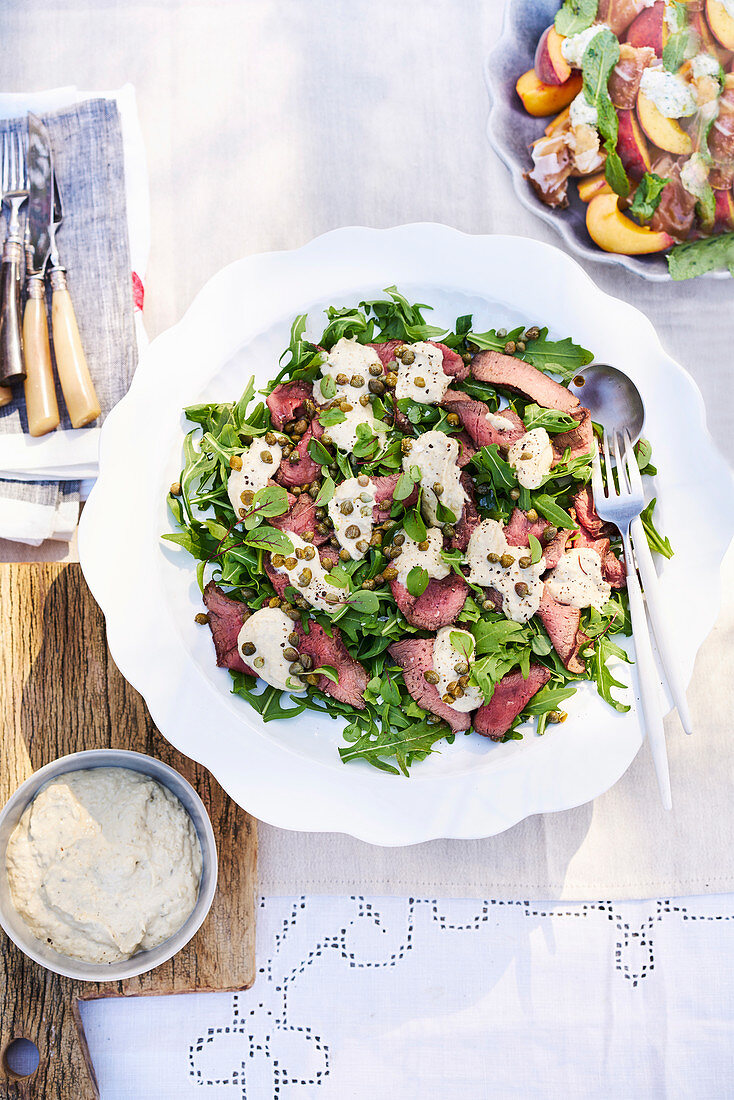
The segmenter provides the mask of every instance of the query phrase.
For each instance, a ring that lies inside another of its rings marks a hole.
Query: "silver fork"
[[[603,448],[607,479],[606,491],[602,475],[599,452],[597,446],[592,464],[592,488],[595,507],[600,517],[616,525],[622,536],[627,574],[627,587],[637,662],[639,690],[646,730],[652,754],[662,801],[666,809],[672,809],[672,800],[662,712],[658,691],[659,679],[653,654],[643,599],[637,574],[630,536],[630,524],[641,512],[644,506],[643,488],[629,433],[625,429],[624,433],[614,432],[611,442],[606,430],[603,436]],[[618,489],[614,482],[611,451],[615,458],[618,481]]]
[[[2,265],[0,271],[0,384],[17,383],[25,379],[25,370],[23,357],[20,300],[20,275],[23,247],[20,219],[20,211],[28,196],[25,174],[25,147],[20,132],[5,132],[2,155],[2,202],[8,206],[10,211],[8,234],[2,253]]]

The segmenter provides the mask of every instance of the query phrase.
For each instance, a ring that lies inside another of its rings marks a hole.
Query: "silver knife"
[[[49,341],[45,295],[45,271],[51,248],[50,226],[53,206],[53,167],[52,152],[45,126],[35,115],[28,114],[28,181],[29,193],[25,240],[27,285],[27,298],[23,320],[23,337],[25,353],[26,377],[24,385],[29,434],[33,436],[41,436],[55,429],[59,423],[59,414]]]

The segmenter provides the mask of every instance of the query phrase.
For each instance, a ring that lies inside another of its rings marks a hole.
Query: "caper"
[[[459,661],[454,666],[454,671],[460,676],[465,675],[469,672],[469,667],[468,663],[464,661]]]
[[[195,615],[194,620],[197,624],[201,625],[205,625],[209,623],[209,619],[208,614],[200,612]]]
[[[256,647],[253,643],[248,641],[242,644],[241,649],[242,654],[246,656],[250,656],[256,652]]]
[[[318,686],[318,676],[310,672],[305,678],[307,683],[312,686]]]
[[[401,533],[401,534],[396,535],[393,541],[393,545],[400,547],[405,543],[405,535]]]
[[[418,549],[422,551],[427,551],[430,546],[430,541],[427,539],[418,543]]]
[[[339,404],[339,409],[346,414],[347,413],[353,411],[353,405],[346,400],[342,400]]]
[[[314,499],[317,497],[320,491],[320,485],[311,485],[308,490],[308,493],[311,498]]]
[[[487,556],[487,560],[492,564],[496,564],[500,562],[500,555],[494,552],[490,552]]]
[[[526,350],[526,346],[524,342],[519,340],[516,344],[516,349],[521,352],[523,352]]]
[[[288,640],[291,645],[296,646],[298,645],[300,639],[298,634],[295,632],[293,632],[288,635]]]
[[[551,710],[547,716],[547,720],[554,723],[560,723],[565,721],[567,717],[567,712],[559,710]]]
[[[361,583],[361,588],[367,590],[373,590],[375,587],[375,581],[376,580],[369,578]]]
[[[556,537],[558,533],[558,529],[554,526],[550,526],[545,529],[542,536],[545,542],[549,542]]]
[[[287,615],[293,622],[300,621],[300,612],[294,609],[292,609],[286,612]]]
[[[394,560],[400,556],[403,552],[401,546],[393,546],[390,550],[386,552],[386,557],[388,557],[392,560]]]
[[[462,688],[466,689],[468,685],[469,681],[469,674],[462,674],[459,678],[459,682]]]
[[[482,603],[482,608],[486,611],[492,611],[496,610],[494,603],[491,599],[485,599]]]
[[[308,567],[304,567],[304,568],[298,577],[299,584],[304,586],[308,586],[311,582],[312,578],[312,570]]]
[[[382,545],[383,537],[382,533],[379,531],[374,531],[371,536],[370,541],[370,546],[376,547],[380,547]]]
[[[426,724],[430,726],[435,726],[441,723],[442,719],[438,716],[433,714],[429,714],[426,718]]]
[[[289,457],[293,451],[293,447],[291,443],[288,443],[283,446],[282,451],[282,455],[285,459]]]
[[[533,523],[537,522],[538,518],[538,512],[534,508],[530,508],[527,512],[526,515],[529,522]]]
[[[301,456],[295,448],[288,457],[289,463],[295,465],[301,460]]]
[[[415,354],[413,350],[407,347],[402,350],[401,360],[405,365],[409,365],[413,363],[415,359]]]
[[[169,491],[171,495],[176,496],[181,495],[182,489],[180,482],[175,482],[171,484]]]
[[[345,549],[341,549],[339,552],[339,557],[342,562],[346,562],[351,560],[351,555],[349,551]]]
[[[306,654],[302,654],[299,659],[305,671],[310,671],[313,666],[313,661],[310,655]]]
[[[398,379],[396,373],[390,370],[385,377],[384,382],[385,386],[389,389],[393,389],[396,387]]]
[[[290,491],[296,496],[300,496],[302,493],[302,488],[299,486],[293,486]],[[288,460],[291,461],[291,459]]]
[[[372,394],[380,396],[385,393],[385,386],[382,380],[374,379],[368,383],[368,389]]]
[[[306,419],[300,418],[296,423],[294,429],[298,434],[304,434],[308,429],[309,424]]]
[[[503,553],[500,557],[500,563],[503,568],[508,568],[514,564],[515,558],[509,553]]]
[[[370,400],[368,394],[362,394],[359,398],[359,402],[361,406],[366,407],[370,404]]]
[[[382,575],[384,579],[388,581],[396,579],[398,575],[398,570],[393,566],[387,566],[383,571]]]
[[[439,683],[440,678],[438,674],[433,670],[428,669],[424,673],[424,679],[429,683],[434,685]]]
[[[285,560],[285,556],[275,553],[277,554],[273,554],[271,560],[273,565],[277,568],[283,567]]]
[[[359,539],[355,545],[357,550],[361,553],[365,553],[369,548],[369,542],[365,539]]]
[[[229,464],[230,468],[236,470],[240,470],[243,464],[241,456],[237,455],[231,455],[229,459]]]
[[[461,698],[465,694],[464,687],[458,682],[456,682],[456,686],[453,693],[455,699]]]
[[[251,490],[244,490],[240,495],[240,499],[243,504],[247,506],[251,505],[254,500],[254,492]]]
[[[304,531],[301,537],[305,541],[312,542],[314,538],[314,531]]]
[[[449,705],[453,704],[455,701],[454,696],[447,692],[442,697],[443,702]]]
[[[524,556],[519,559],[519,566],[524,569],[529,568],[532,564],[532,560],[531,556]]]
[[[356,525],[352,524],[347,527],[345,531],[345,536],[350,539],[357,539],[360,534],[360,528]]]
[[[328,593],[324,597],[325,601],[331,605],[337,604],[339,602],[339,598],[336,594]]]
[[[299,547],[296,547],[295,552],[296,557],[300,560],[302,560],[304,556],[304,552],[303,548]]]
[[[435,483],[432,487],[434,494],[438,497],[442,496],[444,492],[444,486],[440,483]]]
[[[501,328],[496,331],[496,336],[500,339],[504,339],[507,335],[507,328]]]
[[[287,435],[289,435],[292,433],[295,421],[291,420],[284,425],[284,430]]]
[[[325,535],[329,533],[329,528],[325,522],[317,522],[316,525],[316,532],[321,535]]]
[[[336,383],[342,386],[346,385],[348,382],[348,376],[341,372],[336,375]]]
[[[307,610],[310,606],[308,602],[305,598],[299,596],[296,601],[297,606],[303,610]]]
[[[303,666],[300,661],[294,661],[289,667],[289,673],[295,676],[299,676],[304,673],[305,670]]]
[[[512,500],[517,501],[520,496],[520,490],[516,488],[511,489],[509,494]]]
[[[374,363],[369,366],[369,373],[374,376],[380,376],[383,372],[383,368],[381,363]]]
[[[514,354],[516,349],[516,345],[514,341],[510,340],[504,346],[504,350],[505,354],[510,355]]]
[[[447,423],[453,427],[457,426],[462,422],[458,414],[452,412],[447,415]]]
[[[316,406],[314,402],[311,398],[306,398],[304,402],[304,407],[306,412],[308,416],[312,416],[316,411]]]
[[[352,387],[357,388],[364,387],[365,381],[363,377],[357,374],[356,374],[351,377],[350,383]]]
[[[452,524],[444,524],[442,530],[444,535],[449,538],[453,538],[455,536],[456,532],[455,526]]]
[[[320,442],[325,446],[331,445],[333,441],[331,436],[328,432],[324,432],[321,437]]]
[[[401,442],[401,452],[405,455],[411,454],[412,446],[412,441],[409,439],[403,439]]]
[[[518,596],[523,597],[527,596],[529,593],[529,586],[524,582],[517,582],[514,586],[515,591]]]
[[[289,556],[284,559],[284,564],[286,569],[291,570],[295,568],[297,564],[297,559],[293,556]]]
[[[283,651],[283,655],[286,660],[292,662],[298,660],[299,656],[298,652],[295,648],[291,647],[286,647]]]
[[[271,608],[276,608],[280,607],[281,603],[281,598],[277,596],[272,596],[268,602],[268,606]]]
[[[537,340],[540,335],[540,331],[538,325],[533,325],[526,330],[524,334],[524,340],[529,341]]]
[[[324,519],[328,514],[327,508],[323,506],[317,506],[315,510],[315,515],[317,519]]]
[[[303,558],[306,560],[312,560],[315,556],[315,550],[312,546],[308,546],[303,548]]]
[[[418,388],[425,388],[426,382],[425,384],[425,379],[421,376],[417,376],[414,380],[414,385]]]
[[[272,431],[268,431],[265,435],[265,440],[267,444],[271,446],[276,443],[276,436]]]
[[[260,453],[260,457],[263,463],[268,464],[273,464],[273,457],[272,453],[266,450],[264,450]]]
[[[254,668],[260,669],[265,665],[265,660],[263,656],[259,656],[254,659],[253,664]]]

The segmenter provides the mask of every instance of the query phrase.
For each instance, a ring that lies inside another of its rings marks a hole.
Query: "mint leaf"
[[[667,256],[669,271],[673,279],[677,281],[695,277],[713,270],[728,270],[734,276],[734,231],[718,236],[696,241],[687,242],[674,246]]]
[[[598,0],[566,0],[556,15],[554,23],[556,31],[561,35],[569,37],[587,29],[592,25],[597,16]]]
[[[606,28],[594,36],[587,46],[582,59],[582,74],[584,95],[588,103],[596,107],[598,119],[597,126],[607,152],[605,175],[610,185],[617,194],[626,197],[629,192],[629,182],[616,149],[618,134],[618,117],[608,91],[608,80],[620,57],[619,41],[612,31]]]
[[[664,68],[671,72],[676,73],[686,60],[694,57],[698,51],[700,44],[700,39],[697,33],[691,27],[684,27],[670,36],[663,47],[662,58]]]
[[[406,579],[406,587],[410,595],[417,598],[423,594],[428,586],[430,578],[426,569],[416,565],[409,572]]]
[[[645,172],[635,192],[629,211],[640,223],[646,223],[650,221],[660,201],[667,179],[651,172]]]

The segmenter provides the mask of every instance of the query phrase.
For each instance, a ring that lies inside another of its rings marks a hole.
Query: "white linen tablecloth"
[[[503,900],[412,902],[403,898],[267,898],[259,914],[257,982],[249,993],[87,1004],[83,1010],[104,1100],[212,1095],[260,1100],[291,1097],[490,1097],[719,1098],[730,1096],[732,904],[727,896],[584,905]],[[177,321],[203,282],[225,264],[251,252],[299,246],[315,235],[343,224],[386,226],[410,221],[441,220],[469,232],[513,232],[559,243],[552,231],[521,208],[484,136],[487,102],[481,67],[502,22],[501,0],[186,0],[83,2],[12,0],[4,10],[4,86],[19,91],[72,83],[91,88],[134,83],[149,162],[152,232],[145,317],[151,337]],[[731,283],[651,284],[618,270],[587,266],[603,289],[632,301],[653,320],[666,347],[697,379],[707,405],[711,431],[722,450],[734,459],[730,382],[734,328]],[[330,848],[326,837],[307,857],[342,883],[350,875],[368,895],[387,877],[358,845]],[[729,604],[697,690],[701,715],[724,709],[721,688],[734,620]],[[287,852],[294,875],[303,867],[298,838],[262,826],[261,874],[273,892]],[[627,802],[655,788],[643,753],[618,788]],[[471,859],[467,848],[434,853],[443,880],[419,896],[435,897],[451,879],[450,862]],[[424,851],[419,862],[402,866],[402,883],[425,881]],[[546,843],[545,826],[515,838],[518,847]],[[609,822],[598,799],[591,823],[603,833]],[[632,771],[645,768],[645,786],[632,786]],[[44,42],[43,69],[38,66],[38,42]],[[328,873],[315,887],[328,892]]]

